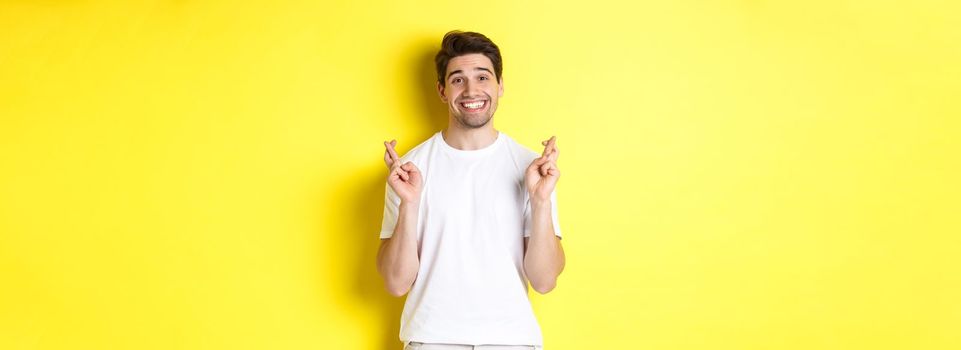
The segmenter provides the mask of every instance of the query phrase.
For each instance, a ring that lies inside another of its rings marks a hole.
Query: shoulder
[[[515,159],[517,159],[524,164],[528,164],[536,158],[540,157],[540,153],[537,152],[517,142],[512,138],[503,133],[502,134],[505,138],[505,143],[507,147]]]
[[[518,176],[523,176],[525,169],[532,163],[534,159],[538,158],[540,154],[515,141],[514,139],[502,133],[501,135],[505,138],[504,143],[513,162],[515,167],[520,175]]]
[[[424,161],[427,157],[435,142],[436,134],[435,134],[430,137],[408,151],[400,158],[402,162],[411,161],[418,165]]]

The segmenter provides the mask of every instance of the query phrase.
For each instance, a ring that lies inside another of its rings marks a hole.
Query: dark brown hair
[[[437,73],[438,81],[442,86],[446,86],[446,72],[449,61],[456,57],[464,55],[477,53],[482,54],[489,58],[493,65],[495,77],[500,83],[502,71],[502,58],[498,47],[488,38],[482,34],[474,32],[464,32],[456,30],[446,33],[442,41],[440,49],[435,57],[435,62]]]

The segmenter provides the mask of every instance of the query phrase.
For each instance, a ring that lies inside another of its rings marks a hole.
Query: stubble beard
[[[482,115],[463,114],[459,113],[454,115],[456,121],[457,120],[458,124],[466,129],[476,129],[481,128],[490,123],[496,110],[496,106],[491,105],[486,112]],[[487,100],[491,102],[491,99]]]
[[[457,115],[455,118],[461,126],[467,129],[476,129],[481,128],[488,124],[492,119],[493,114],[491,113],[486,115],[481,116]]]

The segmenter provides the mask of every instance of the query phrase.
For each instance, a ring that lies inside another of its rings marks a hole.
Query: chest
[[[425,198],[431,215],[435,220],[468,222],[475,227],[489,227],[501,231],[522,228],[526,198],[523,186],[523,175],[509,159],[472,160],[468,161],[460,160],[441,159],[433,165],[426,178],[425,189]]]

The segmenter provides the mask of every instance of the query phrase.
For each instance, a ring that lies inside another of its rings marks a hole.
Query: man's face
[[[441,99],[449,106],[449,114],[463,126],[467,128],[479,128],[489,123],[498,105],[498,99],[503,93],[503,86],[495,77],[492,61],[482,54],[469,54],[453,58],[448,63],[445,79],[446,85],[437,84]]]

